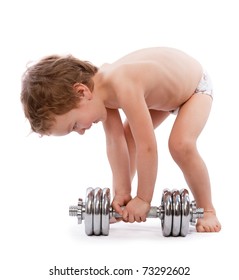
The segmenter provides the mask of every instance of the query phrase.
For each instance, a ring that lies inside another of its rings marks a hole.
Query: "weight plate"
[[[181,224],[181,198],[179,190],[173,190],[172,193],[172,207],[173,213],[172,230],[172,234],[173,236],[177,236],[180,234]]]
[[[93,233],[93,208],[94,196],[94,192],[93,188],[87,188],[86,192],[85,207],[85,233],[88,235],[92,235]]]
[[[110,189],[108,188],[104,188],[102,192],[102,219],[101,223],[102,229],[101,227],[101,232],[103,235],[107,235],[109,234],[109,230],[110,212]]]
[[[100,188],[95,188],[94,192],[94,196],[93,213],[93,229],[94,235],[100,235],[101,233],[101,212],[102,193],[102,189]]]
[[[186,189],[182,189],[180,192],[181,197],[182,211],[181,228],[180,236],[185,236],[187,235],[189,231],[190,215],[190,200],[188,191]]]
[[[163,192],[162,198],[163,216],[161,220],[163,235],[166,236],[166,237],[171,235],[172,227],[172,196],[171,192],[167,189],[166,188]]]

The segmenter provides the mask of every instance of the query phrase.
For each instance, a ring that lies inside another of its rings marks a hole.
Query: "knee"
[[[169,150],[173,158],[177,163],[180,162],[187,161],[187,163],[189,159],[197,153],[197,151],[196,142],[190,139],[185,138],[181,137],[170,137],[168,145],[169,145]]]

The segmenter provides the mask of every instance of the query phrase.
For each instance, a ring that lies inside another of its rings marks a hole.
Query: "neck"
[[[116,95],[112,87],[110,82],[106,77],[105,71],[101,69],[104,68],[104,64],[95,75],[93,78],[94,84],[94,93],[98,95],[98,96],[103,102],[106,108],[113,109],[117,109],[119,108],[118,103],[118,99],[117,101]]]

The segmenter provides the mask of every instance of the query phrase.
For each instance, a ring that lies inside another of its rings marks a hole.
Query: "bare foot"
[[[221,229],[221,225],[216,216],[216,214],[214,210],[208,210],[204,211],[204,216],[202,219],[198,219],[197,223],[196,228],[198,232],[219,232]]]

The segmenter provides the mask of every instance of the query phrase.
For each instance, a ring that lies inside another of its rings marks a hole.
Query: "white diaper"
[[[210,77],[206,71],[203,71],[203,74],[201,79],[194,93],[195,94],[205,94],[211,96],[213,99],[213,89],[212,82],[210,78]],[[180,108],[181,107],[179,107],[172,111],[170,111],[170,112],[175,115],[177,115]]]
[[[210,78],[210,77],[206,71],[204,71],[201,79],[195,91],[195,93],[207,94],[208,95],[212,97],[213,99],[213,89],[212,82]]]

